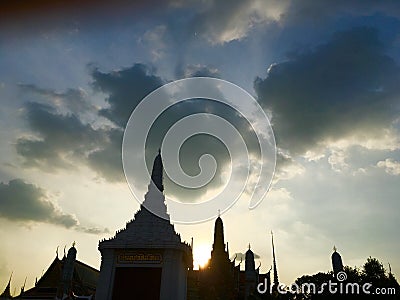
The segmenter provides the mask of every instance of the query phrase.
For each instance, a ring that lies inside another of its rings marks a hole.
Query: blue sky
[[[400,271],[398,229],[400,158],[400,89],[398,85],[400,77],[400,4],[396,1],[265,1],[170,1],[135,4],[90,2],[80,8],[64,2],[37,1],[36,6],[21,8],[5,3],[0,24],[0,138],[0,238],[3,242],[0,251],[0,288],[13,270],[17,290],[27,275],[30,286],[52,259],[57,246],[69,245],[76,239],[79,259],[96,267],[100,264],[97,242],[125,225],[139,206],[130,193],[121,169],[121,138],[129,114],[141,99],[157,87],[174,80],[194,76],[209,76],[231,81],[249,92],[270,115],[278,148],[277,170],[271,191],[256,210],[247,211],[245,205],[239,202],[223,216],[230,252],[244,252],[249,242],[260,257],[263,272],[271,265],[270,230],[274,230],[279,272],[283,282],[290,283],[299,276],[329,270],[331,249],[335,243],[346,264],[361,266],[370,255],[385,263],[390,262],[396,276]],[[175,225],[187,242],[192,236],[199,249],[211,248],[213,221],[195,225]],[[172,117],[160,121],[164,127],[183,112],[192,113],[209,107],[190,105],[172,112]],[[192,172],[198,158],[187,155],[200,144],[194,140],[184,158],[184,165]],[[220,165],[225,166],[226,158],[216,143],[208,141],[205,148],[221,160]],[[168,185],[175,198],[191,196]],[[217,180],[200,192],[211,192],[222,183]],[[228,116],[219,106],[212,112]]]

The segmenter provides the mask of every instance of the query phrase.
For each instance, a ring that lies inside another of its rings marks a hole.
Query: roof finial
[[[250,242],[248,245],[248,248],[250,251],[251,247]]]
[[[57,246],[56,251],[56,255],[57,259],[59,255],[59,252],[58,254],[59,246]]]
[[[333,251],[336,252],[337,250],[337,249],[335,245],[334,244]]]
[[[26,275],[23,286],[21,288],[21,293],[20,294],[24,293],[27,279],[27,277]]]
[[[278,287],[279,283],[277,269],[276,260],[274,244],[273,233],[271,229],[272,243],[273,259],[273,263],[274,279],[274,284],[275,288]]]
[[[65,259],[66,255],[66,244],[64,247],[64,252],[63,250],[64,256]]]
[[[221,212],[219,208],[218,211],[218,217],[220,217]]]
[[[75,247],[76,244],[75,240],[72,244],[72,247]]]

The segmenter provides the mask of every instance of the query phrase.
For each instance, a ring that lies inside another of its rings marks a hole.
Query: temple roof
[[[160,152],[159,152],[154,161],[152,175],[152,179],[150,183],[144,200],[140,208],[135,214],[133,219],[127,223],[125,228],[116,232],[115,236],[107,240],[100,241],[99,246],[99,250],[106,248],[176,248],[188,251],[190,247],[186,244],[181,243],[180,235],[176,233],[174,227],[170,222],[165,201],[165,197],[163,193],[163,166]]]
[[[61,280],[63,265],[65,258],[61,260],[56,257],[41,278],[38,280],[36,285],[22,294],[22,299],[38,299],[37,296],[45,299],[54,299]],[[91,293],[95,291],[99,274],[99,271],[92,267],[80,261],[76,260],[74,264],[73,285],[74,289],[78,294],[85,293]]]

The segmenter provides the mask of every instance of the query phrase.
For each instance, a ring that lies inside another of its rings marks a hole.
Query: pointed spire
[[[63,250],[64,255],[63,258],[66,258],[66,244],[64,247],[64,252]]]
[[[219,217],[215,220],[214,236],[213,251],[222,252],[224,252],[225,248],[224,237],[224,232],[222,219]]]
[[[6,298],[11,298],[11,294],[10,289],[11,291],[10,285],[11,287],[11,281],[13,273],[13,271],[10,276],[9,281],[5,289],[1,295],[0,294],[0,298],[3,298],[8,299]]]
[[[158,189],[161,193],[162,192],[164,191],[163,180],[163,165],[161,155],[161,151],[159,148],[158,154],[154,160],[152,172],[151,179],[154,184]]]
[[[274,281],[274,285],[276,288],[279,284],[277,269],[276,260],[274,244],[273,233],[271,230],[272,242],[273,257],[273,261]]]
[[[59,251],[59,246],[57,246],[56,251],[56,256],[57,260],[59,256],[58,249]]]
[[[331,256],[332,263],[332,267],[334,272],[334,274],[336,274],[341,271],[343,271],[343,262],[341,256],[337,251],[337,249],[335,245],[333,249],[334,251]]]
[[[248,247],[248,249],[251,250],[251,246],[249,242]]]
[[[167,207],[165,201],[163,181],[163,170],[164,172],[163,166],[162,159],[160,151],[156,157],[155,156],[152,172],[150,184],[149,183],[147,194],[146,192],[144,203],[143,201],[142,206],[149,212],[162,218],[166,220],[170,219],[167,211]]]
[[[21,291],[20,295],[22,295],[24,293],[27,279],[27,277],[26,275],[23,286],[21,287]]]

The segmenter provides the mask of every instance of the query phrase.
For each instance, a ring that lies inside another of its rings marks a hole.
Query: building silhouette
[[[334,245],[332,256],[331,255],[332,265],[333,271],[335,275],[340,272],[343,271],[343,264],[341,256],[337,251],[337,249]]]
[[[175,230],[170,221],[165,202],[163,179],[163,165],[161,156],[159,152],[154,161],[150,183],[144,201],[132,220],[127,223],[125,228],[117,231],[113,238],[100,240],[98,248],[102,256],[101,267],[99,271],[77,260],[77,250],[74,243],[61,260],[57,255],[39,280],[35,281],[35,286],[25,291],[25,284],[18,296],[11,295],[11,276],[0,299],[63,299],[124,300],[128,299],[151,300],[235,300],[270,299],[269,293],[271,285],[270,271],[262,275],[255,265],[255,256],[249,245],[245,255],[244,270],[240,270],[241,262],[237,264],[229,258],[228,242],[225,241],[223,220],[219,215],[215,221],[213,245],[208,264],[198,270],[193,270],[192,241],[191,245],[181,241],[181,237]],[[274,285],[278,282],[275,250],[272,237],[274,277]],[[261,295],[257,291],[257,284],[265,282],[268,293]],[[158,211],[158,217],[151,211]]]
[[[76,251],[75,242],[68,252],[68,255],[64,255],[63,259],[59,259],[58,253],[48,268],[40,278],[35,280],[35,286],[25,291],[25,282],[18,295],[12,296],[10,292],[11,281],[11,277],[5,290],[0,296],[0,300],[9,299],[35,299],[39,300],[56,299],[92,299],[95,292],[99,274],[99,271],[76,259],[77,249]]]
[[[188,280],[188,299],[192,300],[239,300],[262,299],[270,299],[271,280],[270,279],[270,271],[263,274],[260,273],[259,267],[255,268],[255,256],[250,246],[245,255],[245,266],[244,270],[239,269],[241,264],[235,265],[235,258],[231,261],[229,257],[228,241],[225,245],[224,234],[224,228],[222,219],[219,215],[215,222],[214,233],[214,241],[209,262],[203,267],[198,270],[190,270]],[[266,294],[260,294],[257,291],[257,285],[262,282],[265,286]]]
[[[98,247],[102,257],[99,279],[96,292],[96,300],[121,300],[130,299],[153,300],[186,300],[188,271],[192,269],[193,265],[192,250],[190,245],[181,241],[180,235],[175,232],[174,226],[170,223],[165,202],[163,179],[163,165],[160,152],[154,160],[151,179],[144,201],[132,220],[126,224],[126,228],[119,230],[113,238],[101,241]],[[158,212],[159,217],[152,213],[153,211]]]

